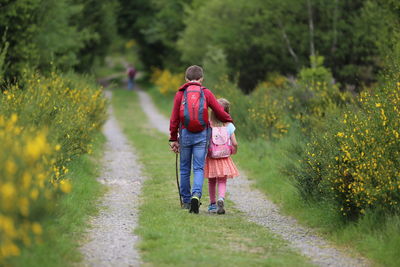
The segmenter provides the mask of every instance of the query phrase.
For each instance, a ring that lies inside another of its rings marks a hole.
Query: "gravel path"
[[[335,248],[326,241],[315,234],[312,230],[299,225],[294,218],[280,214],[279,208],[271,201],[267,199],[263,193],[251,186],[252,182],[241,171],[242,175],[240,177],[230,180],[227,189],[230,199],[234,202],[237,209],[244,213],[249,220],[265,227],[285,240],[294,248],[302,254],[308,257],[313,264],[320,266],[338,266],[343,267],[352,266],[369,266],[368,260],[360,258],[352,258],[346,255],[346,253]],[[161,132],[168,135],[169,133],[169,121],[157,111],[150,97],[143,91],[138,92],[142,108],[146,112],[151,124]]]
[[[92,218],[90,222],[92,227],[87,234],[88,242],[80,248],[85,258],[84,266],[137,266],[141,263],[139,254],[135,246],[139,240],[138,236],[134,235],[133,230],[137,225],[138,221],[138,209],[140,200],[139,196],[144,178],[141,174],[141,166],[138,164],[137,157],[122,132],[110,107],[109,114],[109,118],[104,127],[104,133],[107,139],[106,148],[103,160],[103,170],[102,175],[97,179],[102,183],[106,185],[108,190],[101,202],[101,210],[98,216]],[[106,91],[106,95],[111,99],[111,92]]]

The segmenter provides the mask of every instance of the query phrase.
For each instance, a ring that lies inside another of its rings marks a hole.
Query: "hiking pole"
[[[179,177],[178,172],[178,153],[176,153],[176,179],[177,187],[179,195],[180,204],[181,208],[183,204],[182,202],[182,199],[180,191]]]

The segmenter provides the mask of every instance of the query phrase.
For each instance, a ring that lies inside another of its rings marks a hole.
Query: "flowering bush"
[[[87,82],[87,78],[81,78],[72,74],[63,77],[53,73],[49,78],[36,74],[27,76],[20,85],[11,86],[0,95],[0,160],[0,263],[8,257],[18,255],[20,251],[20,247],[29,245],[40,238],[43,229],[40,224],[41,216],[51,207],[58,193],[67,193],[72,190],[70,182],[64,177],[68,170],[68,163],[79,155],[90,151],[90,143],[93,135],[103,125],[105,118],[105,100],[102,96],[101,90],[95,87],[93,83]]]
[[[333,118],[327,121],[328,131],[323,137],[315,135],[309,144],[303,162],[295,175],[300,189],[305,197],[314,196],[318,199],[325,198],[337,204],[337,211],[347,218],[356,218],[364,213],[369,209],[377,209],[390,212],[400,212],[400,135],[399,131],[400,115],[399,109],[400,97],[400,83],[393,84],[373,93],[366,91],[361,94],[357,101],[359,108],[355,109],[348,108],[338,119]]]
[[[288,97],[290,97],[292,103],[288,106],[292,117],[296,121],[300,122],[304,132],[311,132],[315,127],[319,127],[324,120],[326,114],[335,109],[353,101],[353,97],[347,92],[340,92],[338,84],[334,84],[334,80],[331,72],[326,68],[323,65],[324,58],[319,56],[317,57],[311,57],[311,63],[312,67],[308,68],[304,68],[300,71],[297,83],[293,86],[288,88]]]
[[[47,185],[52,173],[52,167],[55,162],[55,149],[48,143],[46,130],[37,131],[32,128],[27,129],[17,124],[17,115],[13,114],[11,117],[6,119],[0,115],[0,148],[2,152],[0,156],[0,234],[1,238],[0,247],[0,263],[5,257],[14,256],[19,254],[21,245],[29,245],[34,241],[40,238],[42,231],[41,225],[39,224],[37,214],[43,212],[46,208],[46,199],[50,201],[53,197],[54,190]]]
[[[249,97],[249,104],[248,115],[250,118],[251,123],[255,125],[254,130],[254,134],[265,139],[270,140],[273,138],[278,139],[288,132],[290,124],[284,120],[287,116],[288,111],[287,109],[288,101],[281,101],[280,97],[274,91],[278,87],[268,87],[268,85],[264,83],[255,90]]]
[[[183,76],[179,74],[174,74],[167,70],[154,69],[152,75],[151,80],[158,88],[160,93],[164,95],[173,94],[175,94],[178,89],[184,82]]]

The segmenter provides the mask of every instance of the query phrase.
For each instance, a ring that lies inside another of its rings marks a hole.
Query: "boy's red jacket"
[[[177,141],[178,135],[179,126],[184,127],[183,123],[181,124],[179,115],[180,107],[184,91],[188,86],[193,85],[201,85],[200,83],[194,82],[188,82],[181,86],[175,96],[174,100],[174,104],[170,120],[170,141]],[[204,87],[204,93],[206,100],[207,105],[214,111],[218,119],[224,122],[234,122],[229,114],[230,113],[225,112],[222,106],[218,102],[212,92],[208,89]],[[209,124],[208,120],[206,123]]]

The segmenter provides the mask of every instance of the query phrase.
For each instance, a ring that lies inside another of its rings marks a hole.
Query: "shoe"
[[[217,205],[215,203],[211,203],[208,207],[208,212],[211,213],[216,213],[217,211]]]
[[[224,198],[219,198],[217,202],[217,214],[225,214],[224,203]]]
[[[201,205],[200,201],[200,197],[196,194],[194,194],[191,199],[190,207],[189,212],[189,213],[193,213],[198,214],[199,212],[199,206]]]
[[[183,203],[182,205],[182,209],[188,209],[189,211],[191,204],[192,203]]]

